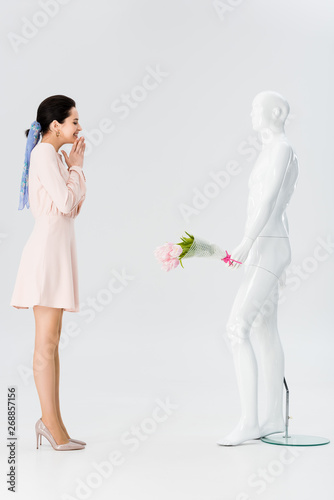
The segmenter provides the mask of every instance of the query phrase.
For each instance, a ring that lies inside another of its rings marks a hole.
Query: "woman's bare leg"
[[[58,350],[59,336],[59,324],[61,317],[61,309],[36,305],[33,307],[35,318],[35,347],[33,361],[34,378],[40,402],[42,413],[42,421],[51,432],[57,444],[63,444],[68,442],[68,439],[60,424],[57,413],[56,396],[56,380],[55,357],[55,351]]]
[[[56,411],[59,423],[61,427],[68,439],[70,439],[70,437],[63,422],[61,415],[60,408],[59,388],[60,382],[60,372],[59,349],[59,342],[61,333],[62,325],[62,321],[63,313],[64,309],[61,309],[61,311],[58,329],[58,345],[55,351],[55,393]]]

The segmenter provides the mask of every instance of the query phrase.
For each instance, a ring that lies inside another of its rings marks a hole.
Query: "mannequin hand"
[[[73,166],[83,166],[83,162],[85,149],[84,137],[82,136],[74,141],[72,148],[68,157],[67,153],[63,150],[61,150],[64,156],[68,169]]]
[[[251,248],[254,242],[253,240],[245,236],[241,242],[231,253],[231,259],[244,263],[247,258]],[[239,268],[241,264],[234,262],[233,261],[230,267],[226,262],[226,265],[231,268],[234,269]]]

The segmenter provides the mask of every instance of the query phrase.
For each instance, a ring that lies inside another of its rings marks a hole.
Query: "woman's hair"
[[[63,123],[70,114],[70,109],[77,106],[74,100],[66,96],[62,95],[55,95],[47,98],[41,102],[38,108],[36,120],[40,123],[41,127],[41,133],[42,135],[49,130],[49,126],[52,121],[56,119],[59,123]],[[27,129],[25,132],[26,137],[28,137],[29,131],[31,129]]]

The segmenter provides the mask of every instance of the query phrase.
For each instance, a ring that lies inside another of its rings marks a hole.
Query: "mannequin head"
[[[252,118],[253,129],[257,131],[265,130],[275,132],[284,132],[284,124],[290,110],[289,104],[279,93],[272,91],[263,91],[256,95],[253,101],[252,106],[251,118]]]

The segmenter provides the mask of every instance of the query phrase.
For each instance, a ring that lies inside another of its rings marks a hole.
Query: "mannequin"
[[[288,222],[285,211],[296,186],[298,175],[298,160],[285,135],[284,124],[289,112],[289,103],[279,94],[272,91],[265,91],[257,94],[253,101],[251,114],[253,129],[258,132],[262,143],[262,148],[251,173],[249,181],[249,195],[247,209],[247,218],[244,237],[241,242],[231,253],[231,258],[244,264],[244,277],[234,301],[226,327],[225,339],[233,355],[241,404],[241,417],[235,428],[217,443],[221,445],[237,445],[250,439],[256,439],[269,434],[284,431],[283,400],[284,356],[277,328],[277,307],[279,286],[285,285],[285,270],[291,261]],[[266,396],[266,415],[260,426],[258,419],[258,371],[256,359],[250,339],[250,332],[257,335],[259,347],[260,359],[264,375]],[[234,270],[239,268],[240,264],[234,263],[228,268]]]

